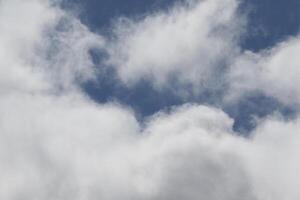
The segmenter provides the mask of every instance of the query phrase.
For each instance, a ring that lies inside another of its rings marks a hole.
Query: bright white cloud
[[[284,199],[295,200],[299,199],[299,174],[300,160],[297,154],[300,150],[299,119],[287,122],[277,117],[266,119],[260,123],[250,139],[240,137],[232,130],[233,120],[220,109],[197,105],[183,105],[166,112],[162,111],[151,117],[141,126],[130,109],[116,103],[98,104],[90,100],[77,89],[77,81],[84,80],[93,74],[93,65],[88,53],[90,47],[106,48],[103,38],[92,33],[74,17],[42,0],[2,0],[0,4],[0,88],[0,199],[88,200],[99,199],[109,200],[124,199],[136,200],[140,199],[159,200],[177,199],[236,200],[280,200]],[[211,43],[223,46],[220,37],[214,34],[214,39],[206,36],[212,30],[208,23],[215,25],[230,23],[234,8],[231,1],[205,1],[193,8],[177,8],[166,14],[158,14],[139,22],[137,26],[147,26],[146,31],[153,30],[155,40],[152,49],[165,53],[170,62],[164,61],[156,51],[152,57],[146,49],[136,46],[139,42],[152,46],[151,40],[140,40],[136,29],[132,37],[126,36],[125,43],[133,40],[130,44],[140,55],[145,50],[144,61],[132,61],[133,57],[125,62],[153,63],[149,66],[150,70],[159,70],[158,66],[167,66],[163,71],[167,75],[174,65],[182,74],[183,78],[190,77],[191,70],[186,72],[179,67],[181,63],[193,63],[199,53],[208,51],[208,60],[215,56],[219,59],[219,50],[207,51],[212,47],[200,41],[207,39]],[[244,62],[243,66],[253,66],[253,76],[258,73],[259,81],[266,84],[279,82],[274,96],[279,98],[282,91],[278,89],[280,85],[297,92],[297,88],[290,83],[296,81],[296,73],[297,57],[295,53],[298,43],[291,40],[267,55],[256,55],[254,59],[246,54],[241,57],[239,62]],[[262,59],[272,73],[269,79],[265,77],[267,73],[256,70]],[[173,32],[177,26],[188,29],[186,37],[181,38],[182,32]],[[249,68],[236,68],[232,77],[246,73]],[[173,53],[177,55],[183,49],[186,54],[173,61]],[[292,79],[282,79],[280,73],[287,73]],[[289,72],[280,70],[287,61]],[[172,48],[162,45],[160,50],[160,41],[170,44]],[[168,35],[171,31],[176,36],[170,41]],[[198,17],[203,24],[198,25],[193,19]],[[247,79],[239,79],[254,88]],[[221,15],[211,20],[211,13]],[[152,24],[158,23],[162,34]],[[201,40],[193,45],[198,35]],[[192,65],[188,65],[188,69],[195,70]],[[142,38],[149,33],[140,33]],[[160,25],[166,20],[166,27]],[[56,93],[63,88],[63,93]]]
[[[126,84],[131,85],[142,79],[146,79],[151,80],[156,88],[161,88],[169,86],[170,80],[174,79],[183,85],[191,85],[196,93],[200,93],[203,89],[220,87],[221,83],[213,80],[220,76],[217,72],[222,71],[222,63],[230,62],[238,50],[235,40],[241,30],[239,25],[242,23],[241,17],[237,19],[236,12],[238,2],[234,0],[212,0],[210,1],[189,1],[174,7],[166,12],[159,12],[151,14],[140,20],[121,19],[117,24],[115,30],[115,35],[116,39],[111,43],[109,50],[110,56],[109,63],[115,66],[121,78]]]
[[[258,91],[275,98],[282,102],[282,103],[292,105],[299,104],[300,100],[300,90],[298,86],[300,78],[300,59],[298,55],[300,48],[300,38],[298,35],[297,37],[288,39],[287,41],[282,42],[270,49],[258,53],[246,52],[239,57],[231,68],[228,79],[231,85],[231,94],[238,97],[248,92],[256,92]]]
[[[15,0],[9,1],[0,1],[0,44],[1,42],[0,51],[0,93],[9,92],[12,90],[30,90],[34,88],[36,89],[45,86],[38,73],[33,73],[33,69],[29,62],[24,58],[27,56],[31,56],[33,44],[41,40],[41,33],[45,23],[51,23],[56,17],[53,11],[46,2],[36,1],[32,0],[27,2]]]
[[[254,133],[254,137],[251,145],[242,151],[246,167],[249,171],[249,175],[253,186],[253,191],[255,191],[257,199],[297,199],[300,195],[299,190],[296,189],[300,182],[297,178],[299,175],[298,169],[300,166],[300,161],[296,153],[300,143],[299,130],[299,119],[289,122],[287,122],[277,117],[273,117],[264,121],[257,129]]]

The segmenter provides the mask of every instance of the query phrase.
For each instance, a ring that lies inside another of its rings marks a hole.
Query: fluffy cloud
[[[146,79],[151,80],[156,88],[161,88],[170,86],[170,81],[174,80],[178,82],[182,85],[189,85],[193,87],[195,93],[198,93],[207,88],[212,89],[221,86],[217,84],[216,77],[221,77],[219,73],[224,66],[220,63],[230,62],[238,50],[235,40],[241,30],[239,25],[244,21],[236,17],[238,2],[234,0],[213,0],[211,1],[187,1],[178,5],[166,12],[156,12],[138,20],[122,19],[115,25],[114,33],[114,38],[108,50],[110,57],[108,63],[115,66],[123,82],[130,86],[142,79]]]
[[[300,97],[300,92],[297,84],[299,77],[299,61],[298,54],[300,46],[300,37],[290,38],[270,48],[257,53],[249,51],[243,52],[238,45],[239,36],[243,33],[243,26],[247,21],[238,10],[239,2],[234,0],[221,1],[217,0],[210,1],[186,1],[173,7],[168,11],[152,13],[138,20],[130,19],[121,19],[115,24],[114,33],[106,48],[110,57],[107,63],[115,67],[122,81],[129,86],[136,84],[140,80],[149,80],[157,90],[167,87],[174,88],[179,95],[200,95],[204,91],[211,91],[226,90],[225,101],[238,100],[248,93],[260,93],[273,97],[282,103],[290,105],[298,104]]]
[[[50,89],[55,85],[56,89],[71,87],[76,82],[93,77],[93,64],[89,57],[88,50],[93,47],[101,48],[103,41],[102,37],[92,33],[74,17],[54,6],[54,2],[35,0],[25,1],[18,0],[6,1],[0,1],[0,39],[1,43],[0,52],[0,68],[1,80],[0,93],[15,91],[13,90],[32,92],[38,90]]]
[[[231,129],[233,120],[220,110],[203,106],[187,105],[177,108],[169,113],[160,113],[152,117],[142,130],[130,111],[119,106],[113,105],[97,105],[81,97],[71,96],[62,97],[25,95],[27,96],[12,96],[1,99],[1,166],[0,197],[7,199],[100,199],[196,199],[203,198],[211,200],[218,199],[279,199],[285,198],[294,199],[299,198],[297,172],[300,162],[297,156],[300,141],[297,132],[300,123],[298,121],[287,123],[280,120],[270,119],[259,126],[251,140],[237,136]]]
[[[25,2],[23,1],[13,0],[11,1],[0,1],[0,43],[2,44],[0,48],[0,72],[1,78],[0,83],[0,93],[10,92],[12,90],[25,90],[38,89],[45,86],[39,74],[32,71],[34,71],[30,63],[24,58],[28,56],[32,57],[32,46],[37,42],[41,40],[41,33],[45,23],[50,23],[55,20],[56,15],[46,2],[32,1]]]
[[[99,104],[92,101],[80,90],[77,84],[93,76],[93,64],[88,52],[91,47],[110,49],[103,37],[92,33],[75,18],[50,2],[40,0],[2,0],[0,4],[0,90],[0,198],[9,200],[20,199],[59,199],[85,200],[102,199],[106,200],[127,199],[185,199],[264,200],[299,199],[298,181],[300,162],[298,155],[300,139],[298,132],[300,125],[299,119],[287,122],[277,116],[260,121],[259,125],[249,138],[243,138],[232,130],[233,120],[221,110],[213,107],[190,104],[175,107],[168,111],[162,111],[150,117],[144,123],[138,122],[130,108],[115,103]],[[228,46],[215,32],[214,28],[230,23],[236,5],[234,1],[204,1],[194,7],[178,7],[166,14],[156,14],[128,28],[135,34],[125,34],[124,42],[130,45],[121,74],[125,82],[132,78],[136,79],[152,71],[157,71],[164,66],[162,76],[166,76],[178,70],[185,80],[197,69],[193,67],[202,51],[205,69],[213,59],[220,60],[219,54]],[[267,93],[281,99],[280,85],[297,93],[295,72],[297,61],[296,51],[298,43],[291,40],[279,46],[268,55],[250,56],[245,54],[239,58],[243,65],[234,65],[233,82],[248,69],[254,76],[258,72],[259,82],[267,85],[274,82],[277,93]],[[286,80],[279,75],[287,59],[290,63]],[[264,63],[272,73],[269,79],[264,76],[268,74],[258,69],[258,63]],[[131,50],[139,55],[145,53],[144,57],[139,61],[131,55]],[[113,52],[112,56],[119,62],[124,53]],[[251,88],[256,88],[249,79],[239,79]],[[143,44],[149,45],[153,50],[153,55],[143,48]],[[177,26],[187,30],[187,32],[173,32]],[[137,27],[145,27],[145,32],[138,33]],[[188,71],[184,71],[180,66],[186,62]],[[126,76],[127,70],[134,72],[131,78]],[[155,77],[162,84],[166,77]],[[206,35],[213,30],[212,39]],[[140,64],[146,68],[142,69],[135,68]],[[217,17],[212,19],[210,15],[218,13]],[[200,24],[194,21],[194,17],[200,19]],[[166,61],[157,51],[166,55]],[[147,39],[153,34],[154,42]],[[171,46],[159,45],[165,42]],[[210,43],[201,43],[207,39]],[[221,49],[210,46],[214,44]],[[163,27],[163,21],[168,22]],[[248,64],[254,68],[247,68]]]
[[[300,47],[300,40],[298,35],[297,37],[289,39],[276,45],[275,47],[258,53],[246,52],[239,57],[231,68],[228,79],[231,85],[232,94],[237,96],[253,91],[259,91],[270,96],[272,96],[284,103],[292,105],[299,104],[300,96],[300,91],[298,86],[300,74],[299,67],[300,60],[298,54]]]
[[[249,149],[245,149],[242,151],[246,166],[249,171],[249,177],[251,177],[251,181],[255,191],[257,199],[297,199],[300,195],[299,191],[296,189],[300,182],[296,177],[300,175],[297,170],[300,166],[300,162],[296,152],[299,147],[300,141],[299,133],[300,124],[299,119],[293,121],[287,122],[277,117],[273,117],[266,120],[260,125],[254,133],[254,137]]]

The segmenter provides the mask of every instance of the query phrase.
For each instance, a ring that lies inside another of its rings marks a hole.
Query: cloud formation
[[[136,118],[131,108],[112,102],[101,104],[91,101],[80,88],[80,83],[93,77],[95,70],[88,50],[96,47],[107,51],[110,56],[110,61],[119,71],[122,80],[126,83],[148,76],[157,84],[168,84],[168,75],[179,72],[178,78],[200,87],[199,82],[212,78],[205,73],[214,74],[220,70],[218,63],[229,54],[235,55],[229,63],[233,63],[225,75],[226,81],[241,97],[246,90],[259,90],[284,102],[298,103],[297,74],[297,64],[298,38],[292,39],[265,52],[257,53],[237,53],[232,37],[226,32],[235,22],[236,1],[198,1],[182,7],[179,6],[168,12],[155,14],[137,22],[125,22],[129,26],[128,30],[123,30],[123,25],[119,25],[116,41],[111,41],[103,36],[93,33],[75,17],[61,9],[54,2],[38,0],[2,0],[0,6],[0,119],[0,199],[89,200],[143,199],[156,200],[176,199],[239,200],[266,200],[299,199],[298,180],[300,160],[297,155],[300,147],[299,118],[287,122],[280,116],[274,116],[259,120],[258,125],[249,138],[244,138],[232,130],[233,120],[223,110],[206,105],[188,104],[174,107],[168,111],[161,111],[141,123]],[[287,98],[287,94],[294,94],[296,99]]]
[[[182,85],[188,85],[193,87],[195,93],[200,93],[204,88],[213,89],[221,86],[218,86],[216,79],[221,77],[219,73],[223,68],[222,63],[230,62],[238,51],[236,40],[242,30],[239,25],[243,23],[242,19],[237,17],[237,12],[238,2],[234,0],[214,0],[205,2],[195,1],[189,1],[178,5],[167,11],[161,12],[153,13],[141,19],[136,20],[126,19],[121,19],[116,24],[114,30],[115,36],[108,49],[110,57],[108,63],[116,67],[122,81],[130,86],[142,79],[151,80],[156,88],[160,88],[169,87],[172,80]]]
[[[241,55],[236,59],[235,64],[231,68],[228,79],[230,81],[232,93],[239,95],[254,91],[259,91],[274,97],[284,103],[292,105],[299,104],[299,98],[300,92],[298,87],[298,83],[300,75],[299,66],[300,60],[298,54],[300,47],[300,40],[299,36],[296,36],[280,43],[270,49],[264,50],[258,53],[246,52]]]

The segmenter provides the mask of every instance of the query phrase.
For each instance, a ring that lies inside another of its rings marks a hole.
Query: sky
[[[299,184],[300,120],[299,116],[300,96],[299,82],[300,78],[300,2],[296,0],[79,0],[1,0],[0,6],[0,199],[87,200],[136,200],[202,199],[209,200],[296,200],[300,199]]]

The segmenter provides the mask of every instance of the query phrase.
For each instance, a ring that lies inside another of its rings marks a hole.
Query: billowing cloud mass
[[[220,108],[189,103],[159,112],[141,122],[136,119],[134,111],[130,107],[113,102],[103,104],[92,101],[80,87],[81,83],[94,77],[96,69],[88,52],[92,47],[108,52],[109,58],[101,63],[116,68],[124,84],[132,84],[145,77],[159,86],[170,85],[169,78],[174,75],[183,84],[189,83],[200,89],[207,86],[198,83],[222,80],[228,89],[228,95],[239,99],[248,92],[261,92],[288,104],[298,104],[300,95],[298,87],[299,38],[290,39],[269,50],[257,53],[241,52],[234,38],[241,30],[236,19],[238,2],[233,0],[196,1],[177,6],[164,13],[154,13],[138,21],[120,20],[114,27],[115,36],[109,39],[93,33],[74,16],[60,8],[58,2],[42,0],[1,0],[0,5],[0,189],[0,199],[87,200],[99,199],[108,200],[128,199],[169,200],[174,199],[199,200],[266,200],[299,199],[300,137],[300,122],[298,118],[288,121],[278,114],[258,120],[258,125],[247,139],[232,129],[234,121]]]
[[[180,4],[167,12],[162,12],[154,13],[139,20],[135,20],[122,19],[117,24],[115,30],[116,39],[110,44],[109,51],[111,56],[108,62],[116,67],[121,79],[128,85],[135,83],[142,79],[147,79],[153,81],[155,87],[158,88],[168,87],[172,80],[178,82],[183,85],[189,85],[193,87],[195,93],[198,93],[207,88],[213,89],[222,85],[215,80],[220,78],[220,72],[225,67],[221,64],[230,62],[238,50],[236,40],[242,30],[238,25],[242,25],[243,20],[237,18],[236,10],[238,6],[238,2],[234,0],[214,0],[205,2],[191,1],[183,5]]]
[[[300,38],[298,35],[297,37],[288,39],[287,41],[282,42],[270,49],[258,53],[246,52],[239,57],[231,68],[231,71],[228,78],[231,83],[233,95],[241,95],[241,94],[253,91],[259,91],[274,97],[284,103],[294,105],[299,104],[300,96],[299,83],[300,71],[299,67],[300,59],[298,55],[300,48]]]

